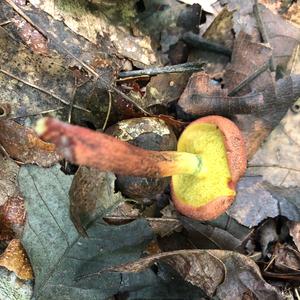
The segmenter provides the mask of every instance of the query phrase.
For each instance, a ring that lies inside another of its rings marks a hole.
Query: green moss
[[[87,0],[55,0],[55,6],[56,4],[58,8],[66,12],[71,13],[76,15],[84,13],[88,11],[88,4]]]

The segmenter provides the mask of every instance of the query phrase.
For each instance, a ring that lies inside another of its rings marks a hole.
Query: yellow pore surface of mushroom
[[[174,175],[172,178],[173,190],[177,199],[192,206],[198,207],[204,205],[221,196],[234,196],[236,192],[227,186],[231,179],[230,169],[229,169],[223,135],[216,125],[207,123],[196,123],[187,127],[179,139],[177,150],[179,151],[199,154],[202,160],[202,167],[199,174],[189,175]]]

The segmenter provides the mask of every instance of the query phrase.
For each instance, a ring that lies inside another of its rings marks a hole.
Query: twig
[[[73,109],[75,97],[76,92],[77,88],[77,80],[75,76],[75,78],[74,87],[72,93],[71,100],[69,108],[68,117],[68,123],[71,123]]]
[[[233,90],[227,95],[231,97],[237,94],[240,90],[246,86],[256,78],[270,67],[270,61],[269,61],[261,66],[246,78],[241,82],[240,82],[238,86],[236,86]]]
[[[227,48],[222,45],[209,41],[203,38],[198,35],[191,32],[188,32],[183,35],[183,40],[188,44],[194,47],[202,49],[211,51],[216,53],[220,53],[230,57],[232,53],[231,49]]]
[[[253,11],[254,15],[256,19],[257,25],[261,35],[262,39],[264,43],[270,44],[269,39],[269,37],[265,26],[261,17],[260,11],[259,8],[258,0],[254,0]],[[273,53],[270,59],[270,68],[272,72],[275,71],[275,65],[273,57]]]
[[[145,75],[150,76],[156,75],[158,74],[173,73],[194,72],[202,70],[205,64],[200,62],[189,62],[191,63],[186,63],[175,65],[162,67],[146,68],[148,69],[138,70],[120,72],[119,75],[120,78],[130,77],[145,76]]]
[[[6,150],[1,144],[0,142],[0,153],[1,151],[3,155],[8,159],[10,159],[10,157]]]
[[[6,119],[8,120],[12,120],[16,119],[29,117],[34,116],[50,113],[64,109],[66,107],[57,107],[59,108],[51,109],[47,110],[31,114],[29,114],[18,116],[13,116]]]
[[[20,78],[0,68],[0,72],[6,75],[23,83],[44,93],[58,100],[64,104],[66,105],[70,105],[70,103],[59,96],[55,95],[43,88],[31,83]],[[74,105],[74,108],[76,108],[90,113],[90,110],[84,108],[76,105]]]
[[[112,97],[111,92],[112,91],[108,90],[109,100],[107,113],[105,121],[103,125],[102,130],[104,131],[107,125],[111,111],[112,103]]]
[[[35,24],[17,5],[10,0],[5,0],[14,10],[32,26],[38,31],[47,39],[49,39],[48,37],[49,33],[47,33],[42,29]],[[57,42],[53,36],[51,36],[51,39],[55,44],[66,52],[74,59],[84,67],[98,79],[99,78],[99,74],[92,68],[79,59],[74,55],[67,49],[58,42]]]
[[[10,21],[12,20],[8,20],[6,21],[5,21],[1,23],[0,22],[0,26],[4,26],[12,22]]]
[[[114,86],[112,85],[109,87],[118,94],[122,96],[125,99],[131,103],[135,106],[142,112],[143,112],[145,115],[150,116],[152,115],[148,112],[138,104],[132,99],[120,90]]]
[[[264,272],[266,272],[277,257],[277,255],[274,255],[267,265],[264,269]]]

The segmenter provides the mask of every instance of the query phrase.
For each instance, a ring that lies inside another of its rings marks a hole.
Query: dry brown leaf
[[[186,113],[195,116],[203,116],[211,114],[225,115],[242,114],[244,113],[248,114],[252,112],[261,110],[264,104],[263,98],[262,94],[253,93],[239,97],[228,97],[228,89],[222,89],[220,85],[215,85],[211,83],[209,75],[203,72],[199,72],[193,74],[190,78],[188,83],[178,102],[179,107]]]
[[[294,3],[290,3],[291,5],[288,7],[283,4],[288,3],[289,5],[289,1],[282,1],[262,0],[258,1],[263,4],[273,12],[276,14],[279,14],[284,18],[294,23],[294,25],[300,26],[300,6],[298,2],[296,0]]]
[[[160,261],[160,260],[169,264],[187,281],[201,288],[210,296],[212,296],[217,288],[224,280],[226,272],[225,267],[220,260],[208,251],[196,250],[179,250],[179,251],[160,253],[162,254],[153,255],[139,260],[135,262],[107,269],[104,271],[129,272],[139,272],[150,266],[156,262]]]
[[[292,23],[288,22],[278,15],[273,14],[270,10],[261,5],[260,4],[261,17],[265,25],[267,33],[269,37],[269,41],[270,45],[273,49],[273,53],[274,61],[276,66],[281,66],[284,70],[295,48],[299,45],[300,41],[300,28],[295,27]]]
[[[300,186],[300,164],[299,160],[300,142],[300,133],[299,129],[300,113],[295,113],[290,110],[278,126],[272,132],[263,146],[258,151],[250,162],[248,170],[252,174],[264,176],[262,178],[275,186],[286,187],[293,187]]]
[[[294,249],[290,246],[286,245],[282,245],[278,243],[276,246],[273,254],[275,258],[274,261],[274,266],[277,271],[288,273],[289,272],[293,272],[300,271],[300,253]]]
[[[48,52],[47,39],[36,29],[26,21],[24,19],[17,15],[12,20],[12,21],[15,25],[17,28],[19,34],[22,39],[31,50],[37,54],[41,54],[44,55],[48,54]]]
[[[5,251],[0,257],[0,265],[15,273],[20,279],[27,280],[32,280],[33,278],[33,272],[29,261],[26,253],[21,243],[18,239],[13,239],[9,244]]]
[[[114,13],[114,9],[123,8],[133,12],[134,1],[127,1],[126,3],[119,5],[111,5],[97,1],[99,2],[93,4],[99,8],[93,12],[86,8],[82,3],[72,6],[72,2],[71,2],[68,10],[64,9],[64,6],[60,5],[59,6],[55,0],[42,0],[38,1],[31,1],[33,5],[34,5],[52,16],[53,19],[58,20],[63,19],[65,24],[76,33],[84,37],[88,40],[95,44],[99,44],[99,39],[103,38],[107,44],[108,36],[118,53],[135,61],[144,65],[149,65],[157,63],[158,59],[152,45],[150,37],[145,35],[133,36],[126,26],[121,26],[121,11],[119,11],[118,22],[115,20],[109,20],[106,14],[109,14],[108,9],[111,9],[110,16]]]
[[[225,74],[224,75],[224,82],[225,86],[228,90],[230,92],[249,76],[269,61],[272,54],[272,48],[266,45],[257,42],[252,40],[251,36],[243,32],[240,32],[237,37],[234,44],[232,56],[231,63],[227,65]],[[260,91],[271,83],[273,83],[272,78],[269,71],[266,70],[250,83],[250,88],[247,86],[237,94],[239,95],[243,95],[252,91],[253,90]]]
[[[7,200],[11,197],[12,197],[18,193],[17,182],[17,175],[19,170],[19,166],[12,160],[8,159],[5,158],[0,155],[0,206],[5,204]],[[1,133],[0,131],[0,135],[1,137]]]
[[[147,257],[134,262],[113,267],[100,271],[101,274],[106,271],[121,272],[139,272],[155,263],[161,261],[171,265],[185,280],[202,289],[207,295],[211,297],[215,295],[221,299],[225,300],[238,299],[242,300],[245,294],[250,292],[254,298],[261,299],[282,299],[274,287],[268,284],[262,278],[258,266],[250,258],[235,252],[219,250],[179,250],[177,251],[167,252]]]
[[[115,192],[114,188],[116,178],[114,174],[109,172],[102,172],[97,169],[85,167],[81,166],[75,174],[69,193],[70,197],[70,212],[71,218],[76,228],[81,235],[86,235],[86,227],[94,219],[105,215],[110,210],[117,206],[120,203],[125,201],[120,192]]]
[[[26,214],[24,203],[24,199],[19,195],[9,198],[3,206],[0,206],[0,240],[9,240],[16,236],[18,237],[21,236],[24,226],[25,222]]]
[[[48,167],[59,161],[60,157],[58,155],[55,151],[55,146],[52,144],[46,143],[39,139],[35,132],[30,128],[20,125],[14,121],[6,120],[2,120],[0,123],[0,143],[4,148],[11,158],[12,158],[23,163],[28,163],[37,164],[44,167]]]
[[[292,237],[295,244],[298,249],[299,252],[300,250],[300,222],[290,222],[292,221],[288,222],[289,232]]]

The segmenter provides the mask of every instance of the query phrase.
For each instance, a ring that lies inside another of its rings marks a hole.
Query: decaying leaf
[[[167,252],[141,259],[133,263],[106,269],[105,271],[124,272],[139,272],[161,260],[171,265],[174,269],[178,271],[183,278],[188,281],[204,290],[208,296],[212,296],[217,288],[224,280],[226,272],[223,263],[211,253],[207,251],[195,250],[180,250],[182,251]]]
[[[230,49],[232,48],[233,42],[234,37],[231,30],[232,26],[232,12],[229,12],[225,7],[216,17],[210,25],[203,34],[203,38],[204,38],[210,41],[215,42]],[[215,53],[211,51],[202,49],[192,49],[189,56],[189,60],[195,60],[199,59],[206,62],[207,66],[206,71],[210,74],[218,74],[222,73],[226,65],[229,61],[228,55],[223,55],[220,53]]]
[[[143,99],[144,99],[143,107],[146,108],[155,105],[160,105],[167,106],[172,102],[178,99],[183,91],[187,83],[189,74],[183,73],[171,73],[169,74],[160,74],[156,76],[152,77],[146,87],[146,93]]]
[[[273,14],[271,11],[262,5],[258,5],[261,13],[261,17],[265,25],[269,40],[270,45],[273,49],[274,62],[276,66],[280,66],[284,70],[295,48],[299,45],[300,41],[300,28],[295,27],[292,23],[288,22],[278,15]]]
[[[234,44],[231,62],[227,65],[225,74],[224,75],[224,84],[227,89],[230,92],[249,76],[255,72],[263,66],[268,63],[272,54],[272,48],[266,45],[257,42],[252,40],[250,35],[243,32],[240,32],[236,38]],[[244,89],[239,92],[238,95],[243,95],[252,91],[253,90],[260,91],[271,83],[273,83],[272,78],[270,76],[270,72],[267,67],[259,76],[250,82],[251,90],[247,84],[248,89]]]
[[[245,136],[247,145],[248,157],[251,158],[257,150],[263,141],[284,116],[290,106],[300,96],[300,77],[297,75],[287,76],[275,82],[274,74],[268,69],[268,62],[272,53],[272,49],[260,43],[252,41],[250,37],[244,33],[240,33],[235,42],[231,64],[228,65],[224,78],[225,85],[231,92],[240,84],[245,83],[243,88],[238,92],[239,96],[252,91],[262,92],[264,99],[264,105],[261,110],[245,116],[237,115],[236,122],[242,130]],[[253,74],[257,75],[254,79],[248,80]],[[246,55],[249,59],[245,60]]]
[[[243,241],[238,238],[234,236],[229,232],[221,228],[216,227],[209,224],[181,216],[180,220],[183,226],[189,233],[189,238],[197,248],[202,249],[216,249],[233,250],[231,251],[237,250],[241,245]]]
[[[129,1],[122,3],[109,5],[105,3],[99,2],[93,3],[98,9],[93,11],[89,8],[88,4],[83,2],[74,4],[70,1],[65,7],[62,1],[58,3],[53,0],[41,1],[31,1],[33,5],[43,10],[57,20],[63,19],[65,24],[73,31],[95,44],[102,40],[104,44],[108,44],[112,43],[120,54],[142,64],[147,65],[153,64],[157,62],[157,57],[151,45],[151,39],[147,36],[133,36],[127,28],[135,14],[134,1]],[[106,41],[108,36],[111,42]],[[43,28],[43,24],[39,25]]]
[[[33,274],[31,266],[26,253],[19,239],[13,239],[9,244],[3,254],[1,254],[0,259],[0,266],[2,266],[13,272],[21,279],[25,280],[29,280],[33,279]]]
[[[276,187],[264,180],[259,176],[249,176],[251,177],[246,177],[239,182],[237,196],[235,201],[228,211],[227,213],[241,224],[250,228],[256,226],[263,220],[281,215],[291,220],[296,221],[300,219],[300,202],[298,196],[297,196],[300,191],[300,188],[292,188]]]
[[[143,248],[153,237],[151,230],[145,221],[141,220],[117,227],[104,225],[97,222],[92,224],[87,231],[89,238],[82,238],[78,234],[69,217],[68,211],[68,190],[71,184],[72,176],[63,175],[58,166],[46,169],[33,166],[22,166],[19,175],[19,181],[21,190],[24,195],[28,214],[22,242],[29,256],[35,276],[35,299],[57,299],[57,295],[73,298],[80,293],[81,299],[96,299],[107,298],[115,294],[121,289],[135,289],[141,282],[125,275],[120,283],[120,274],[114,274],[103,277],[101,276],[92,280],[88,279],[78,282],[74,281],[80,274],[92,273],[101,268],[107,267],[113,264],[135,259],[139,257]],[[151,284],[151,278],[146,275],[138,279]]]
[[[47,40],[41,33],[26,21],[22,18],[20,16],[16,16],[16,17],[12,19],[18,30],[20,36],[25,43],[29,46],[32,51],[38,54],[46,55],[48,53]]]
[[[11,157],[23,163],[28,163],[37,164],[45,167],[53,165],[55,163],[60,159],[59,155],[55,151],[55,146],[52,144],[46,143],[39,139],[35,132],[31,129],[27,127],[20,125],[13,121],[8,120],[0,121],[0,143],[4,148],[9,155]]]
[[[215,295],[222,299],[242,299],[246,293],[250,293],[259,299],[282,299],[275,288],[265,282],[260,275],[259,269],[253,261],[245,256],[231,251],[213,250],[179,250],[177,251],[167,252],[146,257],[135,262],[104,269],[99,274],[109,271],[116,272],[139,272],[157,262],[161,261],[171,265],[183,278],[188,281],[204,290],[209,297]]]
[[[5,158],[0,155],[0,206],[5,204],[7,200],[11,197],[12,197],[18,193],[17,182],[17,175],[19,170],[19,166],[12,160],[8,159]],[[0,137],[2,133],[1,131],[0,135]]]
[[[296,112],[296,113],[290,110],[282,120],[278,126],[272,132],[263,146],[255,155],[249,164],[251,174],[259,175],[263,176],[263,179],[276,186],[290,188],[300,186],[300,165],[299,161],[300,137],[298,126],[300,119],[300,114]]]
[[[0,297],[1,299],[12,300],[31,300],[33,295],[33,283],[30,281],[22,281],[17,278],[15,274],[16,273],[11,272],[4,268],[0,268]]]
[[[274,268],[276,269],[277,273],[278,271],[287,273],[290,272],[295,272],[300,271],[300,254],[298,251],[287,245],[283,245],[277,244],[276,246],[273,254],[275,258],[274,261]]]
[[[289,232],[290,234],[293,238],[293,240],[299,252],[300,250],[300,222],[289,222],[288,224],[289,228]]]
[[[112,210],[119,204],[125,201],[120,192],[115,193],[115,183],[116,177],[113,173],[107,172],[102,172],[94,168],[80,167],[75,175],[69,192],[70,198],[70,214],[73,222],[78,231],[83,235],[87,235],[85,229],[88,224],[106,214],[108,210]]]
[[[260,94],[254,93],[239,97],[228,97],[228,93],[227,89],[221,89],[220,85],[215,85],[210,82],[210,79],[208,74],[201,72],[199,73],[195,73],[191,76],[187,85],[178,102],[179,107],[186,113],[193,116],[203,116],[211,114],[226,115],[249,113],[261,110],[264,104],[262,95]]]
[[[69,29],[61,22],[55,21],[45,13],[29,5],[26,9],[26,13],[33,19],[36,26],[48,38],[48,56],[42,56],[32,52],[26,46],[18,42],[19,38],[14,25],[9,25],[10,32],[5,31],[1,26],[0,31],[0,45],[1,51],[0,60],[1,64],[0,73],[0,87],[1,95],[0,104],[7,101],[11,106],[11,118],[31,115],[30,120],[34,119],[33,115],[50,111],[56,115],[67,118],[70,111],[71,102],[73,102],[72,120],[79,123],[83,120],[90,122],[99,128],[103,123],[108,110],[103,108],[103,102],[98,101],[99,97],[108,103],[107,88],[113,77],[113,72],[117,70],[119,61],[115,55],[113,59],[109,56],[112,51],[108,44],[100,42],[96,45],[77,35]],[[14,18],[16,14],[6,1],[2,1],[0,7],[0,15],[4,15],[8,18]],[[79,74],[84,77],[84,81],[78,80]],[[91,80],[91,75],[96,76],[95,80]],[[93,69],[98,69],[99,77]]]
[[[9,240],[16,236],[16,237],[20,237],[22,233],[24,227],[26,215],[24,204],[24,199],[19,195],[9,198],[4,205],[0,206],[0,240]]]

